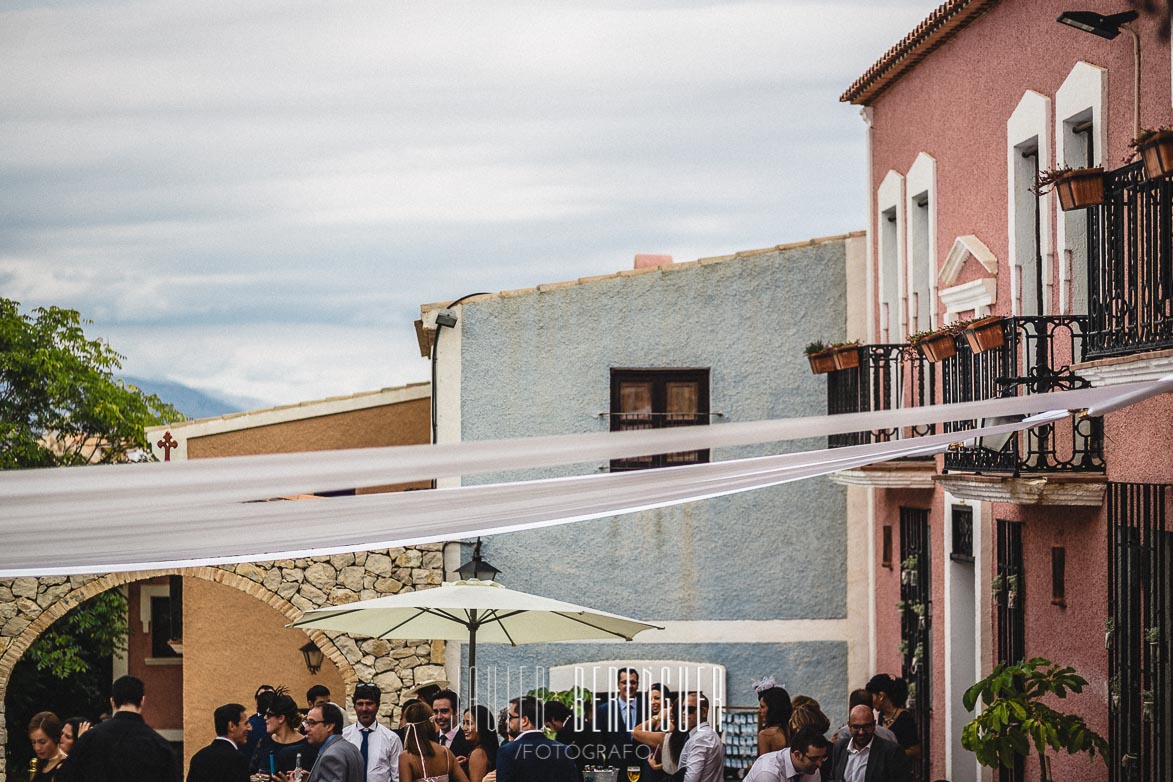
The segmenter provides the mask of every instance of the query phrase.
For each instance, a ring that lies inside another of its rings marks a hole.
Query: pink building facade
[[[854,294],[865,299],[866,324],[849,336],[862,342],[860,367],[827,374],[829,413],[975,400],[1153,379],[1173,374],[1173,179],[1153,178],[1129,158],[1137,101],[1135,48],[1127,29],[1112,41],[1056,22],[1069,5],[1049,0],[953,0],[944,4],[854,83],[842,99],[861,106],[869,141],[869,285]],[[1040,656],[1075,667],[1090,685],[1057,705],[1080,714],[1112,743],[1110,762],[1063,755],[1053,762],[1055,779],[1168,780],[1173,772],[1173,535],[1173,395],[1162,395],[1119,412],[1033,430],[1004,443],[967,444],[933,460],[895,463],[836,474],[854,493],[852,527],[870,539],[872,671],[903,675],[912,686],[910,708],[921,723],[924,780],[1038,779],[1035,760],[1017,771],[990,772],[961,747],[961,727],[974,716],[961,705],[963,691],[999,663]],[[1173,60],[1157,14],[1128,23],[1140,40],[1139,126],[1173,126]],[[957,354],[936,364],[906,349],[910,336],[964,319],[1004,316],[994,331],[1003,344],[978,353],[960,333],[952,341]],[[1103,203],[1064,212],[1054,192],[1038,197],[1029,189],[1040,169],[1103,167]],[[832,446],[926,434],[906,429],[832,437]],[[1096,3],[1102,14],[1130,11],[1128,2]]]

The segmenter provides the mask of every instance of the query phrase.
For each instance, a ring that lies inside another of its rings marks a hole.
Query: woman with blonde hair
[[[62,722],[54,713],[45,711],[35,715],[30,722],[28,732],[29,738],[36,757],[31,769],[30,782],[49,782],[55,778],[66,755],[60,748],[62,729]]]
[[[404,749],[399,756],[399,782],[469,782],[468,778],[450,750],[436,741],[437,736],[432,709],[422,702],[415,702],[405,708],[403,716],[405,722]]]

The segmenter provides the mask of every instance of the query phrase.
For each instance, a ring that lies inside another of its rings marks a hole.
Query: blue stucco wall
[[[608,420],[595,415],[610,409],[610,368],[708,367],[711,371],[711,409],[725,414],[713,424],[826,413],[825,380],[811,377],[802,349],[811,339],[841,340],[845,321],[845,243],[832,241],[661,272],[621,277],[464,304],[462,312],[461,428],[464,441],[607,430]],[[843,488],[821,478],[676,507],[494,537],[485,541],[484,556],[500,569],[508,586],[619,613],[660,620],[775,619],[832,619],[845,617],[845,497]],[[750,677],[781,673],[783,662],[813,684],[826,680],[823,665],[799,666],[791,646],[718,644],[725,648],[717,662],[730,666],[730,694],[744,695]],[[465,484],[595,472],[606,467],[600,463],[467,478]],[[714,451],[716,460],[826,446],[824,441],[802,441]],[[615,648],[573,647],[581,659],[607,659]],[[815,656],[844,660],[846,648],[829,652],[822,643]],[[692,659],[687,644],[666,657]],[[632,645],[632,653],[649,660],[647,646]],[[557,647],[565,663],[572,647]],[[803,681],[791,693],[813,690]]]

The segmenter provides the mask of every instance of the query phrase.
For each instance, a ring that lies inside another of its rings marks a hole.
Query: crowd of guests
[[[532,696],[515,697],[497,716],[484,704],[461,710],[458,696],[442,682],[423,683],[402,705],[395,729],[378,721],[382,694],[376,684],[358,684],[352,694],[356,721],[349,724],[345,712],[320,684],[307,692],[304,712],[284,688],[261,685],[254,694],[255,713],[234,702],[218,707],[212,716],[217,738],[191,757],[187,782],[575,782],[591,768],[617,768],[629,782],[717,782],[725,777],[724,744],[709,719],[710,703],[703,691],[675,692],[661,682],[641,690],[638,670],[626,667],[617,673],[616,696],[577,713],[557,700],[543,702]],[[793,697],[771,679],[755,685],[759,698],[758,756],[745,777],[750,782],[909,782],[920,757],[917,726],[906,706],[907,686],[900,678],[881,673],[850,695],[848,722],[834,731],[816,699],[801,695]],[[112,685],[112,718],[93,726],[80,718],[63,722],[51,712],[39,712],[29,724],[29,738],[36,756],[30,775],[31,782],[167,781],[176,778],[176,761],[170,745],[142,720],[143,682],[125,675]]]

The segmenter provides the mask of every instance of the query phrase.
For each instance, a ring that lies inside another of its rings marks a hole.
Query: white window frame
[[[877,279],[877,293],[879,330],[878,338],[881,343],[901,342],[906,338],[908,322],[905,304],[905,277],[902,271],[905,267],[905,220],[904,177],[896,171],[889,170],[877,190],[875,220],[876,229]],[[895,213],[895,221],[891,230],[895,230],[895,240],[891,249],[885,247],[886,217],[887,212]],[[889,275],[894,275],[896,284],[895,297],[890,299],[888,291],[890,284]],[[892,325],[897,330],[892,334]],[[890,257],[894,249],[895,257]]]
[[[1026,311],[1023,298],[1024,278],[1029,265],[1033,265],[1033,224],[1034,196],[1024,190],[1032,183],[1026,179],[1026,167],[1023,163],[1022,150],[1028,145],[1036,144],[1040,170],[1051,167],[1051,127],[1052,105],[1051,99],[1039,93],[1027,90],[1007,121],[1007,147],[1008,267],[1011,274],[1012,315],[1021,315]],[[1053,255],[1050,220],[1052,209],[1053,194],[1049,192],[1039,199],[1039,251],[1042,261],[1043,308],[1037,315],[1046,315],[1051,306],[1053,282],[1051,269]],[[1031,231],[1030,243],[1020,238],[1020,232]]]
[[[1107,104],[1108,74],[1106,69],[1080,60],[1072,69],[1055,95],[1055,145],[1057,166],[1069,165],[1074,168],[1086,166],[1086,156],[1074,159],[1076,141],[1070,129],[1073,125],[1090,119],[1092,123],[1093,161],[1095,165],[1103,165],[1108,139],[1106,124],[1103,120],[1103,107]],[[1064,213],[1056,206],[1056,246],[1059,250],[1059,310],[1061,314],[1087,314],[1074,311],[1076,275],[1083,273],[1086,277],[1088,249],[1085,245],[1087,209]],[[1075,254],[1082,251],[1084,262],[1081,269],[1076,269]],[[1082,304],[1086,305],[1086,289]]]
[[[906,205],[907,269],[907,332],[912,332],[932,329],[938,326],[936,225],[937,204],[936,159],[921,151],[916,158],[905,177]],[[926,209],[923,224],[919,218],[920,209]],[[923,244],[923,258],[917,252],[917,244]],[[920,318],[920,310],[926,310],[927,322]],[[928,199],[925,208],[919,205],[922,198]]]

